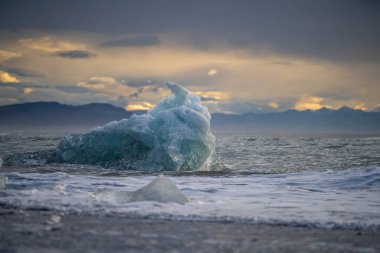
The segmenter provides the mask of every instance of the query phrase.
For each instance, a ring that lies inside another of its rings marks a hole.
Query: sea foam
[[[173,94],[160,101],[158,105],[142,115],[134,115],[127,119],[111,122],[101,127],[96,128],[86,134],[66,136],[59,144],[49,161],[54,162],[89,164],[108,166],[117,166],[124,168],[146,171],[182,171],[209,170],[215,162],[215,139],[210,129],[210,121],[211,117],[206,107],[202,105],[200,97],[177,84],[168,81],[167,85]]]

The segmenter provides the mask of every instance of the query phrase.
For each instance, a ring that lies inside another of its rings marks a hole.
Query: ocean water
[[[247,134],[218,134],[216,143],[219,162],[219,170],[209,172],[165,173],[191,201],[183,205],[174,203],[161,203],[148,201],[136,202],[128,202],[122,197],[125,192],[134,191],[148,184],[158,175],[72,164],[43,164],[39,161],[29,160],[27,164],[11,166],[4,165],[0,172],[0,203],[26,209],[51,209],[63,212],[78,212],[95,213],[99,215],[110,215],[148,217],[171,219],[195,220],[275,224],[362,229],[363,228],[380,230],[380,137],[351,136],[347,137],[328,136],[282,137],[259,136]],[[0,157],[20,153],[32,152],[54,148],[62,138],[63,134],[36,134],[18,133],[0,133]]]

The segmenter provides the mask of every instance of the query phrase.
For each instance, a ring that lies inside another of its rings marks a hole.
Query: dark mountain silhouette
[[[380,133],[380,112],[367,112],[359,110],[355,110],[348,107],[344,107],[334,110],[324,108],[314,111],[309,110],[303,111],[289,110],[284,112],[270,113],[248,113],[240,115],[227,114],[217,113],[213,114],[212,123],[215,130],[228,132],[230,131],[247,132],[286,132],[290,133],[301,132],[306,133],[310,132],[325,133]]]
[[[111,121],[129,117],[133,113],[118,107],[108,104],[95,103],[77,106],[66,105],[55,102],[38,102],[34,103],[28,103],[0,106],[0,130],[40,130],[44,131],[49,130],[69,130],[67,131],[86,129],[104,124]]]
[[[247,113],[239,115],[233,114],[213,113],[211,122],[213,130],[217,132],[230,132],[275,133],[380,133],[380,112],[367,112],[346,107],[343,107],[337,110],[333,110],[325,108],[315,111],[303,111],[289,110],[284,112],[268,113]],[[66,105],[55,102],[37,102],[35,103],[29,103],[0,106],[0,131],[15,131],[20,130],[43,131],[74,131],[72,130],[84,131],[96,126],[100,126],[111,121],[130,117],[133,113],[141,114],[145,111],[126,111],[125,109],[108,104],[95,103],[91,104],[76,106]]]

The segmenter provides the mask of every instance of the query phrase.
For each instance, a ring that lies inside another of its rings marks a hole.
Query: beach
[[[157,219],[147,219],[124,216],[112,216],[81,213],[71,214],[47,210],[23,210],[3,205],[0,210],[0,252],[33,252],[37,253],[46,252],[380,252],[380,232],[371,230],[337,229],[323,229],[298,226],[245,224],[224,222],[181,221]]]

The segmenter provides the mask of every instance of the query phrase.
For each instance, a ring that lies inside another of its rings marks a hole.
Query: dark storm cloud
[[[74,59],[82,59],[91,58],[96,56],[97,55],[93,53],[88,51],[82,50],[70,50],[68,51],[59,51],[54,54],[54,55],[65,58]]]
[[[1,0],[0,5],[0,29],[15,30],[19,29],[62,30],[73,30],[109,33],[121,35],[146,34],[165,34],[170,33],[197,47],[207,49],[213,49],[217,47],[236,47],[251,50],[265,49],[269,48],[277,52],[291,55],[349,61],[361,60],[366,61],[380,61],[380,52],[379,48],[380,40],[380,1],[360,0],[322,0],[318,1],[306,0],[285,0],[279,1],[255,0],[239,0],[235,1],[219,0],[198,1],[194,0],[175,0],[155,1],[151,0],[127,1],[84,0],[75,2],[42,0],[31,1],[11,0]],[[113,41],[119,45],[132,43],[128,41]]]
[[[152,35],[138,35],[140,36],[136,36],[107,41],[101,44],[101,46],[106,47],[130,47],[135,46],[140,47],[157,45],[161,43],[160,39],[156,36]]]

